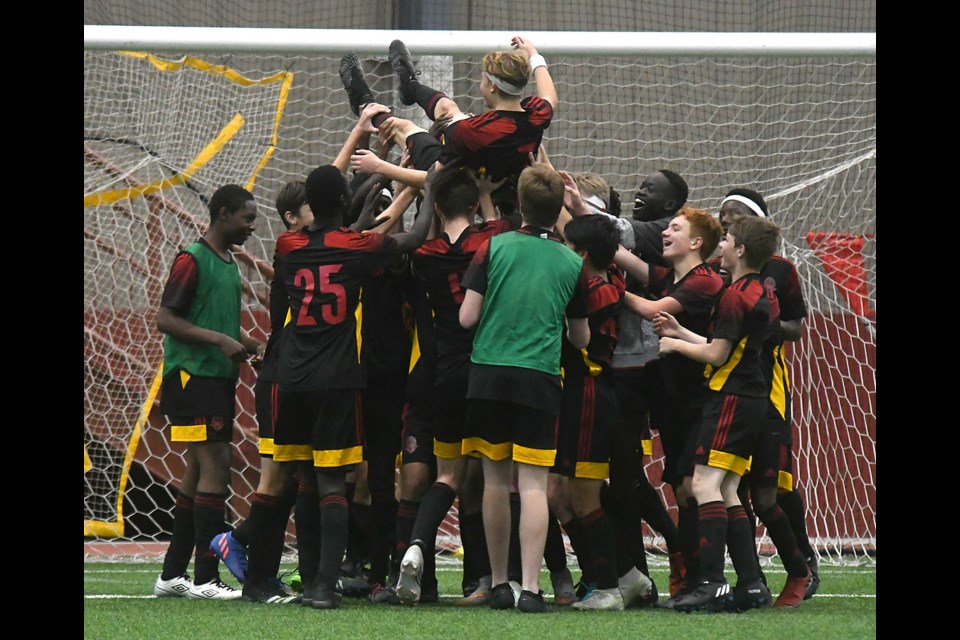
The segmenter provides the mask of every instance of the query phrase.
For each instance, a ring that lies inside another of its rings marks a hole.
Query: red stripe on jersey
[[[305,232],[295,231],[286,231],[277,238],[275,249],[279,256],[285,256],[295,250],[304,247],[309,241],[309,237]]]
[[[521,106],[530,113],[529,120],[531,124],[537,126],[549,121],[552,117],[553,113],[553,106],[546,100],[537,96],[531,96],[521,103]]]
[[[374,233],[367,234],[345,229],[340,229],[326,233],[324,239],[325,246],[332,248],[348,249],[361,251],[366,250],[379,250],[385,242],[385,235]]]

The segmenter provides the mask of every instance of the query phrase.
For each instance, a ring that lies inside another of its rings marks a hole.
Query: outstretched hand
[[[498,181],[494,182],[489,174],[485,174],[482,176],[478,176],[474,171],[467,171],[477,185],[479,191],[480,197],[488,196],[505,183],[507,179],[507,176]]]
[[[511,39],[511,45],[516,49],[524,52],[529,58],[537,54],[537,49],[531,41],[521,36],[517,35]]]
[[[589,212],[582,198],[582,196],[576,183],[572,176],[567,171],[560,171],[558,172],[564,183],[564,200],[563,198],[564,207],[573,215],[582,215]]]

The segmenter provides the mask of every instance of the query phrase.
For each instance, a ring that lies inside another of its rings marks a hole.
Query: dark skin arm
[[[219,347],[223,354],[234,362],[239,363],[246,361],[249,356],[255,354],[262,355],[261,350],[266,346],[241,332],[241,341],[237,341],[222,333],[196,326],[177,314],[170,308],[161,306],[158,311],[157,322],[157,327],[161,332],[185,343],[204,344],[211,344]]]
[[[396,234],[393,236],[397,243],[399,253],[406,253],[417,248],[425,242],[433,222],[435,209],[435,200],[431,183],[436,171],[441,165],[438,161],[427,173],[424,198],[421,204],[420,211],[409,231]]]

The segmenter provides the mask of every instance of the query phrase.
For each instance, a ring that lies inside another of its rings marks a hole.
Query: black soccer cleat
[[[727,582],[704,582],[688,595],[678,598],[673,607],[676,611],[686,613],[703,610],[711,612],[717,612],[727,610],[732,604],[734,596],[730,586]]]
[[[412,83],[420,72],[415,67],[410,52],[404,43],[398,39],[391,42],[388,56],[391,66],[399,81],[398,93],[401,103],[408,106],[415,104],[416,100],[413,90]]]
[[[364,78],[361,61],[355,53],[351,52],[343,56],[340,63],[339,73],[341,81],[347,93],[351,109],[355,115],[359,116],[361,106],[374,101],[373,96]]]
[[[742,612],[750,609],[768,606],[772,603],[772,597],[770,589],[759,579],[745,585],[738,584],[733,593],[733,600],[728,603],[727,610],[733,612]]]

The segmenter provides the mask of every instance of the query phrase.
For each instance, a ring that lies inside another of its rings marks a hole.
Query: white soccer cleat
[[[571,608],[579,610],[600,610],[621,611],[625,608],[623,598],[619,588],[611,588],[609,589],[593,589],[583,600],[572,603]]]
[[[401,562],[399,578],[396,589],[397,599],[404,605],[414,605],[419,602],[421,593],[421,579],[424,561],[423,552],[417,544],[411,544],[406,551]]]
[[[194,586],[188,574],[186,574],[167,580],[163,580],[161,576],[158,577],[153,588],[153,594],[157,597],[185,597],[190,589]]]
[[[640,607],[644,605],[647,597],[653,587],[653,582],[634,566],[631,570],[619,579],[618,584],[623,603],[625,608]]]
[[[187,593],[186,597],[193,599],[208,600],[233,600],[240,599],[242,595],[242,591],[230,586],[218,579],[202,584],[194,584]]]

